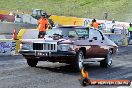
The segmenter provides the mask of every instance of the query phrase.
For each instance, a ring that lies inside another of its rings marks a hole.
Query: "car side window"
[[[97,40],[102,40],[102,36],[99,31],[98,31],[94,29],[90,29],[89,34],[89,38],[92,39],[95,37],[97,37]]]

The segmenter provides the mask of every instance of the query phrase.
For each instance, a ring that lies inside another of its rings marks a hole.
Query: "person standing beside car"
[[[128,44],[132,38],[132,23],[130,23],[129,26],[128,31],[130,35],[129,36],[129,37]]]
[[[45,34],[46,34],[46,30],[48,26],[48,20],[46,19],[46,15],[44,14],[43,13],[38,21],[38,27],[39,31],[38,38],[44,38]]]
[[[93,28],[98,29],[99,27],[99,22],[98,24],[94,18],[92,21],[91,27],[95,27]]]

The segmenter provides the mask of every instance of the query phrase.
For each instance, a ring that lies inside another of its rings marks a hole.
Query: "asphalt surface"
[[[56,63],[44,62],[39,62],[36,68],[32,68],[30,67],[26,64],[26,60],[20,55],[16,56],[0,56],[0,88],[82,88],[78,80],[81,77],[79,72],[77,73],[73,71],[72,67],[68,66],[70,65]],[[90,80],[91,79],[127,79],[132,80],[132,46],[127,46],[129,47],[119,47],[119,51],[115,57],[114,58],[113,62],[112,67],[105,69],[107,68],[101,68],[99,65],[99,63],[89,64],[85,67],[89,73]],[[99,86],[91,85],[93,86],[88,86],[84,88],[132,88],[132,86],[130,87],[123,86],[123,87],[118,86],[102,85],[97,85]]]

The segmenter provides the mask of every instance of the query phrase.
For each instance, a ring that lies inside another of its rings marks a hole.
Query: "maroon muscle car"
[[[86,27],[78,26],[60,26],[55,28],[54,28],[48,32],[44,39],[26,39],[22,41],[22,43],[21,48],[19,52],[27,59],[27,62],[29,66],[34,67],[37,65],[38,61],[47,61],[54,62],[67,63],[71,65],[78,71],[82,68],[87,60],[92,60],[92,58],[97,58],[98,62],[100,62],[100,66],[103,67],[109,67],[112,63],[112,58],[115,53],[116,53],[117,49],[117,45],[106,37],[103,33],[96,29]],[[99,58],[104,58],[102,59]]]

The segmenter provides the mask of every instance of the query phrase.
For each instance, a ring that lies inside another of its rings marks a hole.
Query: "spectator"
[[[98,29],[99,27],[99,22],[98,24],[94,18],[92,21],[91,27],[95,27],[93,28]]]
[[[130,41],[132,38],[132,23],[130,23],[129,26],[128,31],[130,35],[129,38],[128,42],[130,42]]]
[[[46,15],[42,14],[39,20],[38,21],[38,27],[39,31],[38,38],[44,38],[45,34],[46,34],[46,30],[48,26],[48,20],[46,19]]]

